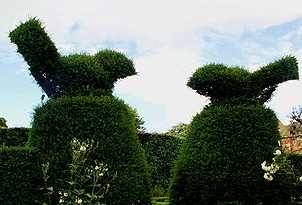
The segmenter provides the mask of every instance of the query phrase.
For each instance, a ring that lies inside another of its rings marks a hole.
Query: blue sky
[[[42,92],[28,72],[28,67],[20,55],[16,53],[16,47],[9,42],[8,33],[21,21],[25,21],[30,17],[38,17],[43,21],[46,29],[62,55],[67,55],[73,53],[84,53],[93,54],[102,49],[113,49],[123,52],[134,61],[138,75],[127,78],[116,83],[114,94],[123,99],[131,106],[136,109],[145,122],[146,130],[152,132],[165,132],[172,126],[179,123],[189,123],[194,115],[202,109],[209,101],[188,88],[186,84],[187,80],[198,67],[213,62],[241,66],[253,71],[266,64],[286,55],[293,55],[298,58],[301,76],[302,50],[302,0],[296,0],[252,0],[248,1],[236,0],[154,0],[150,1],[132,0],[88,0],[84,2],[79,0],[70,1],[64,0],[29,0],[25,1],[15,0],[1,0],[0,5],[0,90],[1,94],[0,109],[0,116],[5,117],[10,127],[29,127],[32,117],[33,110],[40,102]],[[292,81],[281,84],[268,104],[284,123],[288,123],[288,116],[294,107],[302,105],[302,81]]]

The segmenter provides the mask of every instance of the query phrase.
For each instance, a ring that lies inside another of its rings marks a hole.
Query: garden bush
[[[41,200],[42,193],[39,188],[43,187],[42,173],[40,164],[36,149],[31,148],[27,147],[1,147],[0,150],[0,204],[13,205],[24,205],[41,204],[34,202]]]
[[[29,131],[30,129],[28,128],[18,127],[16,128],[10,128],[0,129],[0,145],[3,145],[8,147],[11,146],[25,146],[25,145],[28,140]]]
[[[166,196],[167,192],[170,182],[172,174],[172,169],[175,162],[179,155],[179,151],[184,139],[163,134],[151,133],[144,133],[139,135],[139,139],[145,151],[145,154],[147,161],[149,173],[151,174],[151,178],[152,194],[155,195],[162,195]]]
[[[285,189],[277,184],[276,181],[270,182],[266,181],[263,177],[263,171],[260,165],[265,159],[271,159],[279,137],[278,126],[278,121],[273,112],[260,105],[219,106],[212,105],[204,109],[203,112],[195,116],[189,128],[188,142],[183,146],[181,157],[176,168],[177,178],[175,178],[172,187],[176,193],[181,193],[181,196],[172,194],[172,198],[176,201],[175,204],[182,204],[187,201],[190,204],[215,204],[216,202],[231,201],[240,201],[247,205],[251,202],[263,202],[271,199],[275,200],[276,204],[282,203],[280,197],[289,196]],[[266,190],[270,190],[268,194]]]
[[[43,163],[50,162],[49,174],[51,179],[58,179],[58,176],[62,177],[66,176],[64,171],[69,163],[71,154],[69,146],[70,142],[73,138],[83,141],[87,139],[94,140],[95,143],[99,142],[98,146],[90,155],[92,166],[95,159],[107,165],[109,170],[113,176],[116,172],[117,176],[111,183],[109,191],[105,196],[107,204],[131,204],[137,201],[145,202],[149,201],[150,183],[143,151],[141,146],[135,133],[135,116],[130,108],[123,101],[111,96],[96,97],[90,96],[81,96],[77,97],[62,97],[54,100],[50,100],[41,107],[36,108],[29,143],[29,145],[39,148],[39,155]],[[57,181],[53,181],[49,183],[55,187],[63,186]]]
[[[286,175],[281,175],[278,180],[268,181],[263,178],[263,171],[260,166],[262,162],[273,158],[273,152],[277,148],[280,137],[277,118],[274,112],[262,104],[269,99],[279,83],[287,80],[298,79],[298,71],[297,60],[293,57],[287,56],[252,73],[238,67],[229,67],[219,64],[210,64],[198,69],[189,80],[188,85],[200,94],[210,97],[211,103],[200,113],[195,116],[189,126],[187,138],[182,147],[180,157],[176,165],[170,189],[170,199],[172,204],[222,204],[235,202],[240,204],[286,204],[290,202],[291,191],[289,188],[291,180],[287,180]]]

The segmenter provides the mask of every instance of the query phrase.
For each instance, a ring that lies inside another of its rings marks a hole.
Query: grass
[[[151,201],[152,205],[168,205],[170,204],[169,199],[169,197],[152,197]]]

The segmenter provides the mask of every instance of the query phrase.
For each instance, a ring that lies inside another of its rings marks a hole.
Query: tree
[[[291,122],[289,127],[289,131],[292,136],[297,136],[302,133],[302,108],[301,106],[299,107],[294,108],[291,114],[290,113]]]
[[[188,130],[188,124],[183,123],[179,123],[179,124],[172,126],[171,129],[165,134],[179,137],[186,137]]]
[[[8,128],[7,124],[5,123],[7,122],[5,118],[1,117],[0,118],[0,128]]]

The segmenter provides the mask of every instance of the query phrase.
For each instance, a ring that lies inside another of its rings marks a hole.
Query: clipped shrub
[[[177,161],[170,189],[171,204],[235,204],[286,204],[290,202],[291,191],[289,187],[291,181],[283,177],[270,181],[263,178],[263,171],[260,166],[263,161],[273,158],[273,151],[277,148],[280,137],[277,118],[273,111],[263,105],[269,99],[279,83],[289,80],[298,79],[298,71],[297,60],[293,57],[287,56],[275,62],[271,63],[252,73],[238,67],[229,67],[219,64],[210,64],[198,69],[188,81],[188,85],[200,94],[210,97],[211,103],[200,113],[195,116],[189,126],[187,138],[182,147],[179,160]]]
[[[18,128],[14,128],[0,129],[0,145],[7,146],[7,147],[14,146],[25,146],[26,142],[28,141],[28,137],[30,128],[26,128],[20,127]]]
[[[66,97],[50,100],[41,107],[36,108],[29,143],[29,145],[39,148],[39,155],[43,163],[50,162],[49,175],[52,181],[48,182],[55,187],[63,186],[59,181],[55,180],[59,177],[64,179],[66,167],[70,162],[71,152],[69,145],[71,140],[75,138],[81,141],[89,139],[99,143],[98,147],[90,154],[91,162],[86,162],[94,166],[94,159],[107,165],[109,171],[118,176],[110,183],[110,190],[105,196],[105,200],[107,204],[136,204],[139,200],[142,204],[150,201],[150,182],[143,150],[135,133],[135,117],[132,110],[123,101],[111,96],[96,97],[92,96]]]
[[[219,106],[210,106],[206,108],[199,114],[195,116],[189,128],[189,133],[187,139],[181,152],[180,159],[175,170],[175,176],[172,186],[173,191],[171,197],[173,200],[174,204],[183,204],[187,202],[190,204],[214,204],[217,202],[236,201],[240,201],[246,204],[258,202],[263,202],[267,200],[276,200],[274,204],[283,204],[282,198],[289,196],[283,188],[279,186],[276,181],[270,182],[266,181],[263,177],[263,171],[260,165],[265,159],[272,159],[274,148],[278,145],[279,133],[277,126],[278,121],[273,112],[260,105]],[[270,190],[267,194],[265,190]]]
[[[139,139],[145,151],[145,154],[147,161],[149,173],[151,174],[151,181],[152,191],[154,195],[162,195],[166,196],[169,186],[172,174],[172,169],[175,162],[179,155],[179,151],[184,139],[171,136],[163,134],[151,133],[144,133],[139,135]]]
[[[37,150],[32,148],[26,147],[1,147],[0,150],[0,204],[13,205],[24,205],[41,204],[34,201],[40,201],[42,194],[39,190],[43,185],[41,168],[37,154]]]

